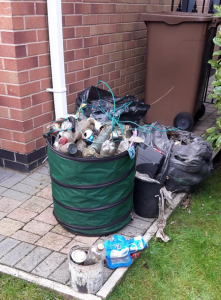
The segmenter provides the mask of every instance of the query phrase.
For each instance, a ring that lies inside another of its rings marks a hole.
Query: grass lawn
[[[174,300],[217,300],[221,299],[221,197],[221,171],[217,171],[207,179],[194,194],[191,199],[190,206],[190,213],[183,208],[177,208],[169,220],[165,232],[172,240],[168,243],[164,243],[153,239],[150,243],[148,249],[142,252],[140,256],[129,270],[120,285],[118,285],[108,300]],[[15,278],[0,274],[0,300],[60,300],[64,298],[49,291]]]
[[[121,283],[107,300],[127,300],[131,299],[148,300],[217,300],[221,299],[221,197],[221,172],[217,171],[208,178],[194,194],[191,199],[190,209],[190,213],[183,208],[177,208],[170,218],[167,225],[165,232],[171,239],[168,243],[152,240],[149,245],[149,248],[142,253],[139,258],[129,270]]]
[[[63,300],[63,298],[59,295],[47,289],[45,289],[41,288],[34,284],[29,283],[23,280],[19,279],[0,273],[0,299],[3,300]]]

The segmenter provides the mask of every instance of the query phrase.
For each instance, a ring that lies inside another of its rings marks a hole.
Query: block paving
[[[109,236],[86,237],[74,234],[65,230],[56,220],[53,215],[53,206],[51,184],[49,173],[49,167],[47,163],[30,174],[22,174],[9,170],[0,168],[0,264],[12,267],[38,276],[42,278],[46,278],[58,283],[66,285],[70,285],[70,276],[67,255],[70,249],[76,245],[90,245],[95,244],[109,238]],[[154,221],[154,219],[150,219],[142,218],[133,213],[134,219],[125,227],[117,232],[129,238],[145,233]],[[195,124],[194,132],[201,136],[206,130],[206,129],[214,124],[217,113],[213,105],[206,104],[206,115]],[[105,267],[105,281],[110,277],[113,271]]]

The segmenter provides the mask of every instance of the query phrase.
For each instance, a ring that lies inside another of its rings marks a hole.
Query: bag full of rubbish
[[[177,192],[191,192],[194,188],[197,185],[207,177],[211,172],[213,168],[212,161],[212,149],[211,145],[198,136],[193,133],[169,127],[162,126],[157,122],[152,124],[151,125],[151,133],[147,133],[139,132],[139,136],[145,140],[144,144],[140,144],[141,148],[145,149],[145,145],[147,145],[157,149],[165,155],[165,159],[155,179],[160,181],[162,184],[161,178],[166,168],[167,170],[167,174],[165,184],[167,190]]]
[[[114,107],[113,98],[111,93],[105,90],[92,86],[78,94],[76,101],[75,113],[79,112],[81,106],[86,117],[90,117],[91,116],[97,120],[107,121],[108,119],[106,115],[111,111],[112,111]],[[116,108],[115,113],[115,117],[118,117],[120,114],[120,121],[131,121],[135,122],[139,120],[144,117],[147,111],[150,107],[150,105],[145,104],[134,96],[128,96],[121,97],[115,96]],[[82,103],[86,103],[86,105],[82,107]],[[103,113],[105,110],[106,114]]]
[[[108,267],[108,268],[113,269],[120,267],[126,267],[132,264],[132,259],[130,256],[130,249],[128,241],[122,236],[120,235],[113,235],[111,239],[112,240],[107,240],[104,242],[104,246],[106,250],[106,263]]]

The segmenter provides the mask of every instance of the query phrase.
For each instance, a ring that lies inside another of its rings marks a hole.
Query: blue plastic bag
[[[132,259],[130,256],[130,250],[128,241],[122,236],[120,235],[114,235],[111,240],[104,241],[104,245],[106,250],[106,256],[107,264],[108,268],[113,269],[120,267],[126,267],[131,265],[132,263]]]

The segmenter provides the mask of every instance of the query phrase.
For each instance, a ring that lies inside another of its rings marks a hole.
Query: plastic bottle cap
[[[64,145],[68,142],[68,141],[67,137],[64,136],[59,139],[59,144]]]
[[[99,251],[103,251],[104,249],[104,245],[101,243],[100,242],[97,246],[97,248]]]

